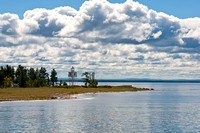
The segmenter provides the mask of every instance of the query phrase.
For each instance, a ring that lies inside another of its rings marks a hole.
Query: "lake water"
[[[78,95],[79,99],[77,100],[32,101],[8,102],[4,102],[0,103],[0,132],[49,132],[54,133],[59,132],[73,132],[77,133],[82,132],[89,132],[96,133],[94,132],[106,133],[111,132],[118,133],[124,132],[128,133],[137,132],[187,132],[200,132],[200,84],[198,83],[124,83],[133,85],[137,87],[154,88],[156,91],[140,92],[133,92],[111,93],[92,94]],[[117,85],[125,84],[123,83],[117,83]]]

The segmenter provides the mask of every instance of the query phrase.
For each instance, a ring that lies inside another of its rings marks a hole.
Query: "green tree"
[[[91,74],[89,72],[85,72],[82,74],[83,75],[81,76],[86,78],[82,78],[84,83],[85,83],[86,88],[90,82],[91,78]]]
[[[11,87],[12,79],[11,77],[5,77],[3,83],[4,83],[4,87],[7,88],[7,87]]]
[[[35,68],[30,68],[28,72],[28,76],[33,82],[36,78],[37,80],[37,75],[35,70],[33,69]]]
[[[47,84],[46,79],[39,79],[39,87],[43,87],[48,85]]]
[[[37,78],[36,72],[34,68],[30,68],[28,71],[28,77],[27,86],[31,87],[35,87],[33,84],[34,80],[38,79]]]
[[[5,68],[4,66],[3,72],[4,70],[4,77],[10,77],[12,81],[13,79],[14,81],[14,68],[8,65],[7,64]]]
[[[33,82],[33,87],[39,87],[40,86],[38,80],[39,79],[35,79]]]
[[[4,76],[3,66],[2,68],[1,66],[0,71],[0,87],[3,86]]]
[[[34,68],[30,68],[28,72],[28,76],[29,80],[28,79],[27,85],[31,87],[42,87],[47,86],[47,83],[46,78],[48,77],[48,73],[46,72],[46,68],[42,67],[39,69],[37,67],[36,71]]]
[[[95,79],[92,79],[89,84],[90,87],[97,87],[98,83],[99,82]]]
[[[47,85],[50,86],[50,84],[49,73],[47,76]]]
[[[51,76],[49,77],[51,77],[51,81],[53,86],[56,84],[54,83],[58,81],[56,75],[57,77],[57,73],[55,69],[54,68],[51,72]]]
[[[60,84],[58,85],[62,86],[63,85],[63,81],[61,80],[60,79]]]
[[[1,66],[0,71],[0,86],[4,86],[4,81],[5,77],[10,77],[12,82],[14,79],[14,68],[8,65],[4,66],[6,67]]]
[[[68,85],[65,80],[63,83],[63,86],[67,86]]]
[[[39,86],[43,87],[46,86],[47,86],[47,81],[46,80],[48,77],[48,73],[46,72],[46,68],[42,67],[41,67],[39,71]]]
[[[27,85],[28,78],[27,73],[27,69],[24,67],[20,65],[19,65],[17,69],[15,74],[16,78],[16,83],[21,87],[26,87]]]
[[[35,71],[36,75],[36,79],[39,79],[39,71],[38,67]]]
[[[39,71],[39,75],[40,79],[46,79],[48,77],[48,73],[46,72],[46,68],[42,67],[41,67]]]

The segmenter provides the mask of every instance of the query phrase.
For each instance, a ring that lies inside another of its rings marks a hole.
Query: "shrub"
[[[11,87],[12,79],[11,77],[5,77],[3,83],[5,88],[10,87]]]
[[[90,82],[89,86],[92,87],[97,87],[98,83],[99,82],[95,79],[92,79]]]

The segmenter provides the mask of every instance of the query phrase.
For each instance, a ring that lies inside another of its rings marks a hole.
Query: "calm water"
[[[146,92],[134,92],[112,93],[78,95],[79,100],[41,101],[10,102],[4,102],[0,103],[0,132],[74,132],[93,132],[91,133],[99,132],[103,133],[114,132],[167,132],[200,132],[200,84],[192,83],[125,83],[128,84],[132,84],[138,87],[145,87],[154,88],[156,91]]]

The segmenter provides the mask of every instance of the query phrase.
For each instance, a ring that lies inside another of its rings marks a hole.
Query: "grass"
[[[50,87],[32,88],[12,88],[0,89],[0,101],[8,101],[27,100],[47,100],[51,99],[57,95],[67,95],[69,96],[73,94],[89,93],[108,92],[115,92],[134,91],[144,91],[153,90],[151,89],[143,88],[139,88],[128,86],[100,86],[97,88],[93,88],[87,87],[89,88],[78,86],[74,87],[65,88],[57,87]]]

